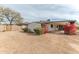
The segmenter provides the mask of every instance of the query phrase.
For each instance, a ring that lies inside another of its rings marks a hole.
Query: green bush
[[[39,35],[42,34],[42,29],[40,28],[36,28],[35,30],[34,28],[35,34]]]

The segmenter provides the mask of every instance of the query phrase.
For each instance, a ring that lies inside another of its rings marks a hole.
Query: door
[[[59,25],[58,28],[58,30],[64,30],[64,26],[63,25]]]

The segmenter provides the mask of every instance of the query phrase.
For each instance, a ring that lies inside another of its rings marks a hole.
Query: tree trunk
[[[9,31],[12,31],[12,25],[9,25]]]
[[[12,20],[9,25],[9,31],[13,30],[12,29]]]

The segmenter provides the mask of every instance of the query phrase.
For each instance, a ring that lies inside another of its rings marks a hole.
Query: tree
[[[0,7],[0,25],[2,21],[3,23],[3,17],[2,12],[3,14],[3,9],[4,8]]]
[[[6,8],[3,10],[3,14],[4,18],[6,18],[11,26],[14,21],[16,23],[21,21],[22,19],[21,15],[19,15],[21,14],[13,10],[8,9],[10,8]]]
[[[0,16],[1,18],[2,16],[1,21],[3,20],[8,24],[9,24],[12,29],[12,25],[11,27],[12,24],[17,24],[18,22],[18,24],[22,23],[23,18],[21,17],[20,13],[15,11],[16,10],[9,9],[11,8],[0,7]]]

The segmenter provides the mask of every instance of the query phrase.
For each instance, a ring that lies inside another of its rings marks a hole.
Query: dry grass
[[[63,53],[79,53],[79,34],[75,35],[64,35],[63,32],[51,33],[49,33],[41,35],[36,35],[25,33],[23,33],[19,31],[10,31],[6,32],[0,32],[0,53],[60,53],[58,54]]]

